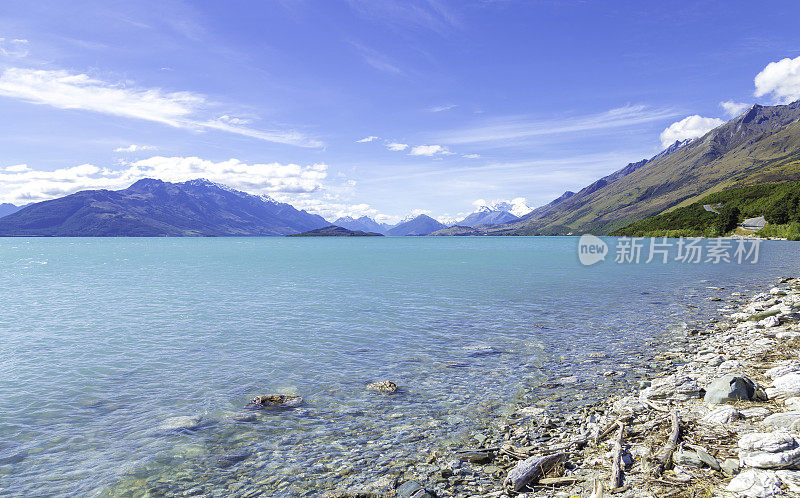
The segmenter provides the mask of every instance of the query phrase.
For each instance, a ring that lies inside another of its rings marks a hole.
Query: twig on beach
[[[625,425],[621,422],[618,422],[619,431],[615,442],[612,457],[612,472],[610,484],[612,490],[622,487],[623,480],[621,459],[623,446],[622,446],[625,429]]]
[[[655,403],[648,398],[642,396],[641,400],[647,405],[653,409],[659,411],[667,413],[669,413],[669,408],[665,407],[662,406]]]
[[[631,420],[631,416],[619,417],[599,433],[598,434],[594,441],[595,445],[596,445],[606,437],[611,434],[616,427],[621,423],[623,424],[627,423]]]
[[[668,439],[668,440],[656,458],[655,464],[652,470],[653,476],[657,478],[661,476],[671,461],[673,453],[677,447],[678,440],[680,436],[680,424],[677,410],[673,410],[671,414],[672,424],[672,430]]]

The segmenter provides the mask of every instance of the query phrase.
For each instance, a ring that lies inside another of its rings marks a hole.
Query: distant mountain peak
[[[0,235],[75,236],[252,236],[283,235],[305,231],[330,225],[323,217],[298,210],[288,204],[276,202],[267,196],[253,195],[203,179],[190,180],[182,183],[172,183],[145,177],[124,190],[88,190],[45,202],[37,203],[4,217],[0,223]]]

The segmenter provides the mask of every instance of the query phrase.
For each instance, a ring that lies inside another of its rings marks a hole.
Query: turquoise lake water
[[[258,488],[268,495],[301,495],[371,481],[394,465],[460,439],[511,404],[536,401],[538,385],[574,375],[578,380],[560,402],[577,403],[598,396],[597,385],[615,386],[601,373],[635,361],[671,337],[670,330],[710,314],[720,305],[704,299],[772,284],[778,276],[800,274],[800,244],[787,242],[764,242],[758,264],[615,264],[610,261],[586,268],[578,263],[576,238],[384,238],[0,239],[0,495],[101,495],[241,492]],[[294,410],[253,413],[242,408],[253,395],[288,392],[304,397],[304,406]],[[365,391],[365,383],[389,379],[403,388],[391,397]]]

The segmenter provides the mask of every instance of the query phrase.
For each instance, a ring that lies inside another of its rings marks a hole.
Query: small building
[[[760,217],[745,219],[741,225],[741,229],[752,231],[758,231],[762,229],[767,223],[764,217],[760,215]]]

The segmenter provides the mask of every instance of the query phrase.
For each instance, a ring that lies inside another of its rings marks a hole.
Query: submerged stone
[[[293,395],[274,394],[268,395],[258,396],[252,399],[250,403],[248,403],[247,407],[256,408],[290,408],[300,406],[303,401],[302,397]]]
[[[397,386],[394,382],[390,381],[382,381],[382,382],[369,383],[366,387],[369,390],[377,391],[385,393],[393,393],[397,391]]]

